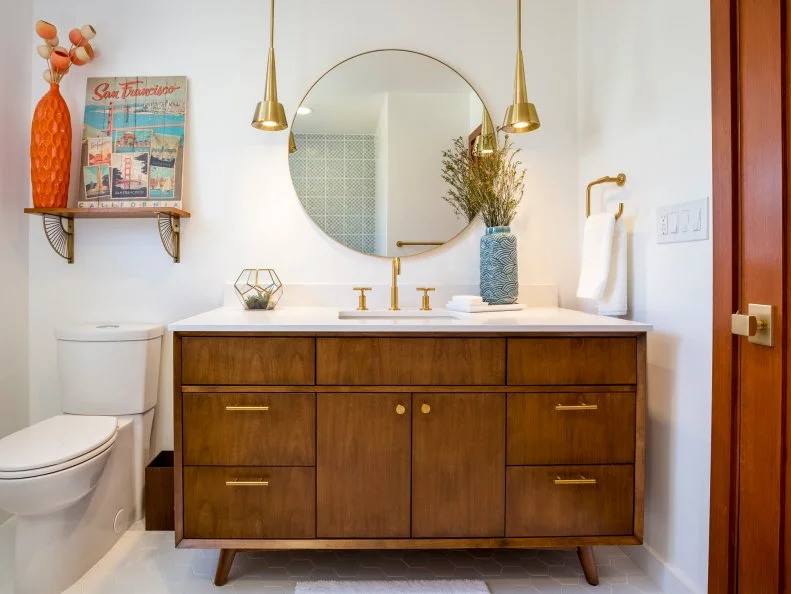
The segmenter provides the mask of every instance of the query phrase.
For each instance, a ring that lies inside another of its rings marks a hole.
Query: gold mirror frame
[[[359,53],[349,57],[337,63],[323,73],[308,89],[303,95],[297,107],[301,107],[313,89],[331,72],[340,66],[354,59],[371,54],[383,52],[402,52],[421,56],[432,60],[448,68],[463,80],[477,96],[486,112],[491,119],[491,113],[477,89],[471,84],[469,80],[454,68],[445,62],[428,54],[419,51],[396,48],[383,48]],[[301,202],[294,186],[295,194],[303,209],[314,224],[324,235],[339,245],[359,255],[391,260],[396,256],[388,255],[370,254],[357,250],[344,244],[322,230],[313,220],[305,207]],[[458,233],[443,243],[415,254],[395,255],[402,258],[421,256],[447,246],[462,236],[471,226],[473,222],[469,222]],[[294,124],[298,114],[295,109],[290,126],[290,130],[294,130]],[[293,152],[290,141],[286,146],[287,156]],[[495,140],[499,147],[499,140],[495,132]]]

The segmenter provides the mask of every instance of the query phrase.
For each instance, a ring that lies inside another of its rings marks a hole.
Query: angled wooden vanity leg
[[[237,552],[235,549],[221,549],[218,561],[214,583],[217,586],[222,586],[226,584],[228,580],[229,573],[231,569],[234,558]]]
[[[577,553],[585,575],[586,581],[591,585],[599,585],[599,580],[598,571],[593,553],[593,547],[589,546],[581,546],[577,548]]]

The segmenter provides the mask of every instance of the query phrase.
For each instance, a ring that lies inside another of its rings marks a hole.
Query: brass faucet
[[[391,298],[391,305],[389,309],[392,311],[399,311],[397,276],[401,273],[400,257],[395,257],[392,261],[392,275]]]

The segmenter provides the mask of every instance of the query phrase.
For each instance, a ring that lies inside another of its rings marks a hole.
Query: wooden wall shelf
[[[173,259],[176,264],[180,261],[180,219],[191,217],[189,212],[174,207],[140,207],[136,208],[25,208],[24,213],[29,214],[41,215],[45,234],[53,250],[71,264],[74,260],[74,218],[100,219],[129,218],[155,218],[164,249]]]

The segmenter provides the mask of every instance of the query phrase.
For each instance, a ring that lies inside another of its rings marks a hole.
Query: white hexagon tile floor
[[[216,550],[174,549],[172,532],[145,532],[141,524],[137,524],[121,538],[114,548],[65,594],[187,594],[253,592],[264,594],[293,594],[297,580],[327,580],[428,579],[437,578],[484,579],[493,594],[571,594],[575,593],[620,594],[662,594],[618,547],[601,547],[594,549],[602,584],[593,588],[586,583],[574,550],[370,551],[339,551],[251,552],[237,554],[228,585],[218,589],[211,583],[218,555]],[[12,594],[13,520],[0,526],[0,594]]]

